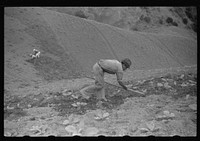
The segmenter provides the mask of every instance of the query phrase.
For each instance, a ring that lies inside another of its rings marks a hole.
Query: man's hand
[[[122,87],[126,90],[128,90],[128,88],[126,86]]]
[[[121,82],[123,81],[118,81],[119,85],[123,87],[123,89],[127,90],[127,87]]]

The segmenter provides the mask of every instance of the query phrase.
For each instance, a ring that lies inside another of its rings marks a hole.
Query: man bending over
[[[107,100],[105,96],[105,86],[104,77],[104,73],[112,74],[116,74],[117,80],[120,86],[122,86],[126,91],[127,89],[127,87],[123,84],[122,80],[123,76],[123,71],[124,71],[128,68],[130,68],[131,64],[132,64],[130,59],[126,58],[120,62],[117,60],[104,59],[100,59],[97,63],[95,63],[93,67],[93,71],[95,76],[95,86],[92,87],[94,87],[98,89],[98,98],[100,99],[104,99],[106,102]],[[82,89],[82,93],[84,93],[83,91],[87,89],[91,86],[90,86],[83,90]]]

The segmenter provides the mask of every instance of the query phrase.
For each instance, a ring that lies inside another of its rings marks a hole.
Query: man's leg
[[[97,92],[97,98],[100,99],[104,99],[106,102],[107,100],[105,97],[104,79],[104,73],[100,66],[96,63],[93,67],[93,71],[95,76],[95,84],[93,85],[88,86],[80,90],[81,93],[84,98],[88,99],[89,97],[88,93],[89,94],[91,94],[91,92],[86,92],[88,91],[92,91]]]
[[[95,85],[97,89],[97,98],[100,99],[104,99],[106,102],[107,100],[105,96],[105,86],[104,77],[104,73],[101,67],[96,63],[93,67],[93,69],[95,77]]]

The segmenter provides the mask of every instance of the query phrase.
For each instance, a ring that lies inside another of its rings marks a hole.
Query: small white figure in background
[[[33,49],[33,52],[35,53],[31,54],[30,55],[33,60],[34,58],[34,66],[36,62],[36,59],[40,57],[40,54],[41,52],[35,49]]]
[[[36,58],[39,58],[40,56],[40,54],[41,52],[35,49],[33,49],[33,52],[35,53],[31,54],[30,55],[32,59]]]

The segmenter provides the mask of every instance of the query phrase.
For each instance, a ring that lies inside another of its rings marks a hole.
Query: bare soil
[[[4,136],[22,136],[26,135],[33,136],[47,136],[51,135],[56,136],[65,136],[78,135],[82,136],[93,135],[92,132],[87,133],[87,128],[94,127],[97,131],[94,135],[117,136],[122,136],[126,135],[135,136],[146,136],[150,135],[161,136],[172,136],[176,135],[183,136],[196,136],[197,112],[195,109],[190,108],[192,104],[197,104],[197,77],[196,73],[187,70],[183,70],[178,73],[166,73],[162,75],[140,80],[129,80],[125,81],[127,86],[132,89],[144,92],[144,95],[127,91],[111,85],[107,85],[106,92],[108,101],[100,101],[96,98],[95,93],[91,95],[89,99],[85,99],[78,90],[73,90],[72,88],[71,94],[66,95],[62,91],[41,93],[34,95],[27,95],[23,97],[17,96],[19,95],[14,96],[5,91],[4,104]],[[108,113],[108,117],[96,120],[95,115],[99,115],[99,113]],[[64,130],[68,126],[72,126],[76,127],[78,133],[76,134],[72,131]],[[68,125],[63,125],[64,120],[69,120]],[[173,116],[165,115],[166,111],[171,114],[173,113]],[[78,121],[73,122],[74,118]],[[13,126],[13,124],[17,125],[19,126]],[[82,88],[86,86],[85,84]]]

